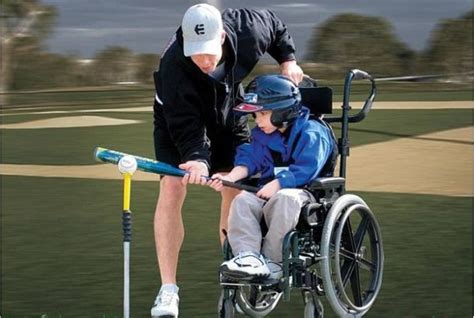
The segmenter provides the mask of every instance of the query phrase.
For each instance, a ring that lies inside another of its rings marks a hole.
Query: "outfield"
[[[149,110],[149,92],[129,90],[112,93],[108,91],[28,94],[15,96],[14,107],[1,111],[0,125],[20,124],[38,120],[48,121],[62,117],[79,120],[81,116],[106,117],[110,126],[32,129],[5,127],[0,130],[2,149],[1,183],[2,301],[0,314],[4,317],[37,317],[44,313],[49,317],[120,317],[122,285],[121,183],[117,180],[101,179],[92,157],[93,148],[97,145],[152,157],[152,119]],[[472,102],[470,107],[434,109],[378,109],[377,104],[367,120],[351,129],[351,142],[354,147],[349,158],[349,181],[375,180],[369,189],[352,185],[374,210],[381,225],[386,254],[385,275],[381,293],[368,317],[457,317],[472,315]],[[219,199],[217,194],[209,189],[191,185],[184,214],[187,230],[179,271],[182,317],[214,317],[218,294],[217,269],[221,259],[217,233]],[[159,182],[136,180],[132,190],[132,208],[134,215],[132,250],[132,317],[147,316],[159,283],[154,247],[152,221]],[[432,169],[422,169],[405,187],[383,188],[397,182],[383,176],[402,175],[409,167],[391,159],[386,147],[398,144],[404,151],[425,150],[423,157],[407,154],[413,165]],[[294,294],[291,303],[282,303],[272,317],[288,317],[302,311],[300,295]],[[23,165],[15,174],[10,171],[19,164],[42,165],[45,176],[18,176],[28,169]],[[95,170],[77,179],[73,173],[48,178],[48,171],[75,171],[79,174],[93,166]],[[362,149],[373,151],[369,158],[380,156],[372,164],[362,157],[368,153]],[[418,181],[426,191],[421,194],[414,194]],[[425,142],[423,148],[414,144],[407,148],[404,142]],[[111,178],[120,178],[111,165],[108,172]],[[438,170],[443,166],[450,172],[447,176]],[[69,122],[62,118],[58,124],[64,126]],[[469,96],[464,91],[451,96]],[[457,149],[453,159],[449,149]],[[111,118],[123,121],[118,126]],[[423,100],[425,95],[411,93]]]

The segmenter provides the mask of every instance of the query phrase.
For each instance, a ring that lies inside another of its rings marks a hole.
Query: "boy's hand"
[[[223,185],[222,180],[233,182],[233,180],[226,175],[218,174],[214,174],[207,182],[206,184],[211,187],[215,190],[220,192],[223,188]]]
[[[268,199],[277,192],[281,189],[281,187],[279,181],[276,179],[268,183],[264,186],[257,192],[257,196],[264,199]]]
[[[206,164],[200,161],[188,161],[179,165],[179,169],[180,168],[188,172],[182,179],[182,184],[185,185],[189,183],[194,184],[198,184],[205,185],[207,181],[206,177],[209,175],[209,172]]]

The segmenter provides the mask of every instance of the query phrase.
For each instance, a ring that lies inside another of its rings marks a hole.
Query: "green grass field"
[[[2,177],[2,194],[2,312],[5,317],[34,317],[46,312],[51,318],[58,312],[63,317],[83,317],[120,316],[122,288],[121,182],[51,178]],[[386,257],[383,287],[376,303],[368,317],[465,317],[471,314],[472,244],[472,198],[462,198],[386,193],[380,194],[360,193],[376,213],[381,226]],[[192,185],[184,212],[185,223],[188,229],[182,252],[178,278],[181,286],[181,317],[213,317],[219,290],[217,280],[217,268],[221,260],[217,237],[218,197],[213,191]],[[131,291],[133,317],[143,317],[147,314],[159,284],[154,251],[152,221],[157,185],[149,182],[134,182],[132,195],[133,225]],[[271,317],[291,317],[293,312],[302,312],[301,298],[294,292],[290,303],[282,303]]]
[[[120,181],[6,176],[1,175],[1,296],[0,316],[8,317],[122,317],[122,243],[121,204],[122,186]],[[381,293],[367,317],[472,317],[472,222],[473,198],[366,192],[360,194],[375,212],[382,229],[385,254],[385,272]],[[93,164],[92,151],[96,145],[152,157],[152,113],[104,113],[91,115],[143,120],[142,124],[87,128],[68,128],[29,130],[1,130],[1,163],[57,164]],[[181,290],[181,317],[215,317],[219,291],[217,269],[222,259],[217,233],[219,197],[213,190],[191,185],[183,213],[187,233],[181,254],[178,278]],[[131,255],[131,287],[132,317],[147,317],[160,283],[154,248],[152,219],[159,184],[150,182],[134,182],[132,190],[133,232]],[[351,145],[360,145],[449,129],[472,126],[473,110],[374,110],[367,120],[351,129]],[[54,110],[98,108],[116,107],[114,103],[104,104],[112,93],[98,91],[101,97],[98,102],[88,93],[75,93],[74,97],[53,93],[59,101]],[[290,303],[281,302],[271,317],[289,317],[302,316],[302,301],[298,292],[294,292]],[[116,101],[117,107],[148,106],[144,94],[133,92],[119,96]],[[61,116],[65,114],[33,115],[0,116],[2,124]],[[50,101],[47,99],[29,97],[16,105],[39,109]],[[327,317],[334,317],[326,305]]]

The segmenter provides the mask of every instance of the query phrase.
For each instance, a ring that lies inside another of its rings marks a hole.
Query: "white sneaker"
[[[242,252],[232,259],[224,262],[221,264],[220,269],[221,274],[225,277],[232,280],[243,281],[251,281],[251,282],[264,280],[270,275],[270,271],[268,267],[265,259],[262,255],[252,252]]]
[[[270,274],[269,279],[272,280],[280,280],[283,276],[283,271],[282,264],[280,263],[275,262],[269,259],[267,259],[267,264],[270,271]]]
[[[177,293],[174,293],[165,291],[161,291],[158,295],[155,300],[154,305],[151,310],[151,314],[152,318],[165,317],[178,317],[178,313],[179,311],[178,307],[179,303],[179,297]]]

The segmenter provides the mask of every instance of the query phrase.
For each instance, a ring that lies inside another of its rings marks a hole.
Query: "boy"
[[[330,128],[320,120],[309,120],[309,110],[301,105],[301,97],[298,87],[289,79],[280,75],[266,75],[255,78],[246,88],[245,101],[233,109],[240,112],[251,113],[255,116],[256,127],[252,131],[251,142],[238,147],[234,167],[228,175],[214,174],[208,184],[217,191],[221,191],[223,187],[221,180],[236,181],[244,179],[257,173],[261,174],[259,181],[260,190],[255,194],[243,191],[232,201],[229,219],[228,239],[235,257],[223,263],[219,271],[227,278],[242,281],[260,281],[264,279],[279,279],[282,275],[282,242],[285,234],[296,226],[301,208],[312,199],[311,194],[302,188],[316,178],[330,174],[326,164],[335,148],[335,142]],[[260,223],[263,216],[268,227],[268,231],[262,245],[262,235]]]

